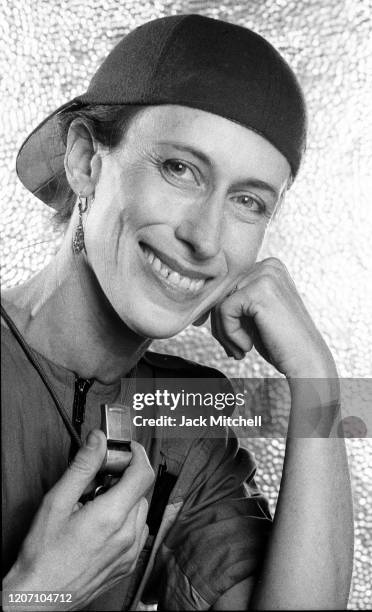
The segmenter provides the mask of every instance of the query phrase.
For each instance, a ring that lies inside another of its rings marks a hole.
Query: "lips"
[[[196,295],[201,292],[204,287],[208,277],[204,277],[200,278],[201,274],[194,271],[190,272],[194,277],[186,275],[188,274],[181,273],[179,264],[178,266],[178,270],[176,270],[162,259],[151,249],[145,244],[141,243],[141,249],[146,259],[156,276],[165,280],[167,284],[174,288],[189,294]],[[199,278],[195,278],[195,276],[199,276]]]

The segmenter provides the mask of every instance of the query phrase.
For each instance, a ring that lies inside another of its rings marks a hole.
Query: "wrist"
[[[11,569],[8,574],[4,577],[2,585],[2,609],[6,612],[16,611],[17,612],[26,609],[26,605],[16,599],[18,594],[28,592],[26,593],[34,592],[29,582],[29,576],[19,570],[18,563],[16,562]],[[37,608],[28,603],[27,608],[31,612]]]
[[[288,369],[286,376],[289,382],[292,380],[301,379],[338,379],[338,374],[336,365],[332,355],[327,346],[325,351],[311,355],[307,354],[304,358],[295,360]]]
[[[2,609],[6,612],[39,612],[42,606],[42,610],[57,610],[61,611],[66,610],[76,609],[77,601],[73,598],[73,594],[69,592],[64,592],[57,589],[50,590],[43,585],[41,588],[38,579],[36,582],[32,572],[25,572],[19,569],[16,562],[4,579],[2,589]]]
[[[288,380],[291,396],[291,406],[290,423],[288,434],[292,437],[329,437],[339,421],[341,417],[340,383],[338,377],[322,377],[312,378],[306,377],[292,378]]]
[[[5,601],[10,593],[21,592],[26,592],[30,593],[45,590],[44,585],[42,589],[37,579],[35,582],[35,574],[31,568],[25,568],[24,564],[18,559],[17,560],[3,580],[2,586],[4,601]],[[37,608],[28,603],[27,609],[31,611]],[[8,608],[13,610],[17,609],[14,605]]]

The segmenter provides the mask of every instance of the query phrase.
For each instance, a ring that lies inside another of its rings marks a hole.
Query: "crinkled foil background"
[[[23,282],[43,266],[57,248],[60,235],[52,228],[50,211],[24,190],[15,175],[15,153],[26,135],[47,113],[86,88],[90,75],[115,42],[130,29],[152,18],[186,12],[196,12],[252,27],[278,47],[297,72],[305,90],[310,114],[309,147],[304,165],[278,221],[272,227],[261,256],[276,255],[286,263],[312,315],[332,348],[341,376],[364,378],[372,376],[372,255],[371,250],[372,218],[370,196],[372,186],[367,166],[371,149],[370,100],[371,52],[368,40],[371,35],[371,7],[368,0],[228,0],[221,2],[190,0],[179,1],[89,0],[2,0],[0,24],[1,38],[1,97],[3,104],[0,116],[1,136],[1,245],[3,287]],[[348,440],[355,506],[356,534],[354,576],[349,607],[355,609],[372,608],[371,571],[371,440]],[[255,355],[250,355],[242,362],[229,361],[206,327],[188,329],[173,340],[156,344],[156,349],[176,353],[217,367],[232,376],[258,376],[273,375],[271,368]],[[259,465],[259,481],[275,507],[284,450],[283,439],[251,439],[243,442],[256,454]]]

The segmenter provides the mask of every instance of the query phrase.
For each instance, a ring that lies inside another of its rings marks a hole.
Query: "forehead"
[[[290,166],[284,155],[262,136],[244,126],[215,114],[197,109],[176,105],[146,106],[136,117],[133,124],[132,137],[146,145],[179,145],[189,147],[203,154],[218,169],[222,169],[233,174],[246,173],[259,180],[274,182],[279,191],[287,182],[290,175]]]

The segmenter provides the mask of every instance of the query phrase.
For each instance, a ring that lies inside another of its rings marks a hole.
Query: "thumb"
[[[57,507],[71,512],[86,488],[94,478],[99,470],[105,458],[107,447],[106,437],[102,431],[98,430],[92,430],[89,434],[84,444],[77,453],[69,467],[53,488],[53,493],[58,499]]]

